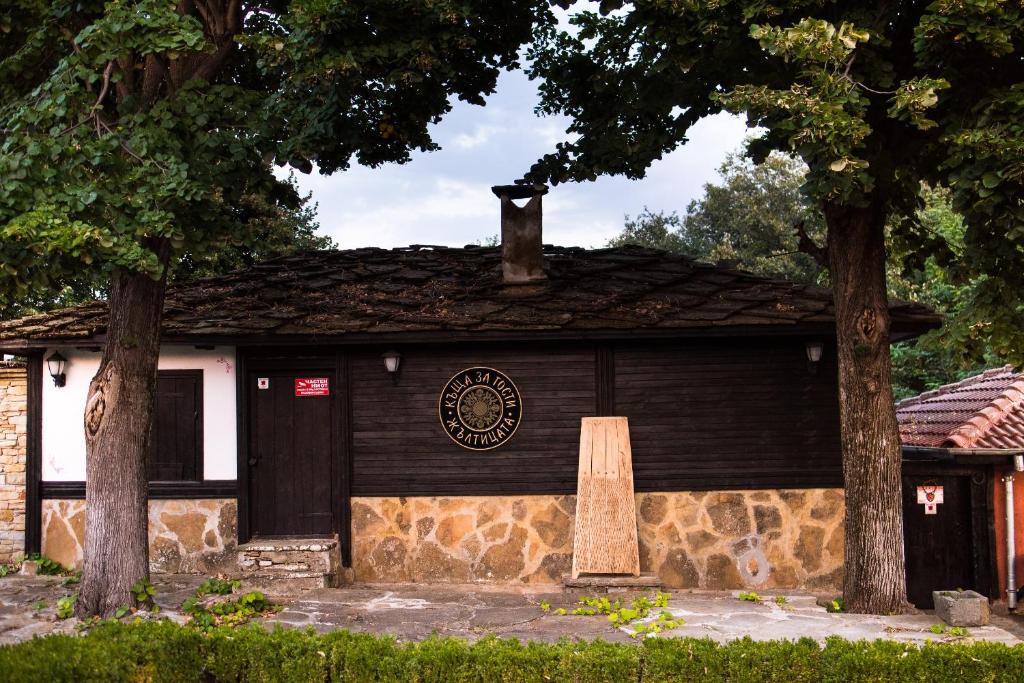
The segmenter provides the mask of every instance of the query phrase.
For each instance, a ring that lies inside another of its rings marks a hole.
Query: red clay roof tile
[[[1006,365],[897,403],[896,410],[902,441],[905,445],[966,448],[1024,448],[1024,373],[1016,373],[1012,367]]]

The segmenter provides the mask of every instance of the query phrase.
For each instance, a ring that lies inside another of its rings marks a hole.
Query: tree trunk
[[[85,415],[85,427],[87,451],[86,484],[87,513],[83,576],[76,610],[79,616],[110,616],[119,608],[135,605],[129,588],[141,578],[149,578],[147,487],[147,461],[149,452],[159,347],[159,334],[166,284],[166,279],[155,280],[146,275],[118,271],[111,277],[109,326],[101,364],[90,385]]]
[[[828,257],[835,302],[839,376],[840,420],[846,507],[844,597],[848,611],[877,614],[901,613],[907,608],[903,540],[900,440],[891,389],[890,322],[886,291],[885,212],[878,204],[861,208],[826,203],[825,214],[828,230]]]

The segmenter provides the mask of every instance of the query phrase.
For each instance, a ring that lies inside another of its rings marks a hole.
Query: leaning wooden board
[[[627,417],[583,417],[581,428],[572,578],[576,579],[582,574],[624,574],[638,576],[640,572],[630,439]]]

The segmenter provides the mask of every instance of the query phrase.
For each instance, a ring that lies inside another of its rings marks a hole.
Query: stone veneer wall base
[[[640,493],[635,496],[642,572],[656,576],[666,588],[721,590],[790,589],[834,593],[842,588],[844,498],[842,489],[776,489],[739,491]],[[541,495],[531,496],[419,497],[361,497],[352,499],[352,551],[355,580],[362,583],[476,583],[530,585],[561,585],[572,563],[575,496]]]
[[[24,367],[6,365],[0,362],[0,563],[7,563],[23,552],[25,540],[27,431],[27,372]]]
[[[223,572],[236,573],[237,521],[237,501],[233,499],[153,499],[149,501],[150,570],[159,573],[182,573],[215,574]],[[42,554],[66,566],[82,568],[86,513],[85,499],[68,500],[44,500],[42,514]]]

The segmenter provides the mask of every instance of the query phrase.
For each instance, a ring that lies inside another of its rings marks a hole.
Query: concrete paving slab
[[[274,598],[284,609],[261,624],[265,627],[312,628],[321,633],[339,629],[391,635],[402,641],[416,641],[436,635],[478,639],[491,634],[526,641],[556,642],[562,638],[601,639],[614,642],[630,642],[631,628],[614,628],[604,616],[556,615],[558,608],[571,612],[586,591],[545,588],[500,589],[484,586],[355,586],[339,589],[323,589]],[[920,613],[893,617],[828,613],[811,595],[789,595],[782,606],[767,598],[763,603],[741,602],[734,593],[676,592],[665,611],[686,622],[677,629],[653,637],[708,637],[720,642],[746,637],[760,640],[812,638],[820,642],[833,635],[851,639],[883,639],[921,643],[928,641],[956,641],[948,634],[934,634],[929,628],[942,622],[932,614]],[[56,600],[76,589],[62,586],[60,577],[0,577],[0,644],[12,643],[55,632],[75,633],[76,620],[56,620]],[[179,607],[205,577],[156,574],[157,600],[168,618],[184,620]],[[1024,633],[1024,619],[994,615],[990,626],[967,629],[969,639],[1019,644]],[[653,596],[653,592],[631,592],[609,594],[610,600],[620,599],[626,606],[637,595]],[[646,621],[654,620],[662,610],[656,608]],[[547,613],[540,608],[542,601],[551,605]]]
[[[748,637],[754,640],[765,640],[810,638],[823,643],[828,637],[837,636],[851,640],[882,639],[922,643],[927,641],[984,640],[1015,645],[1022,642],[1017,636],[995,625],[967,629],[968,638],[958,638],[947,633],[937,634],[931,631],[932,626],[942,622],[932,615],[920,613],[894,616],[883,616],[837,613],[830,613],[807,596],[788,597],[784,606],[769,600],[760,603],[744,602],[732,595],[707,596],[687,595],[669,601],[667,610],[676,618],[682,618],[687,623],[673,631],[659,633],[656,637],[708,637],[719,642]],[[656,613],[639,623],[655,621]]]

